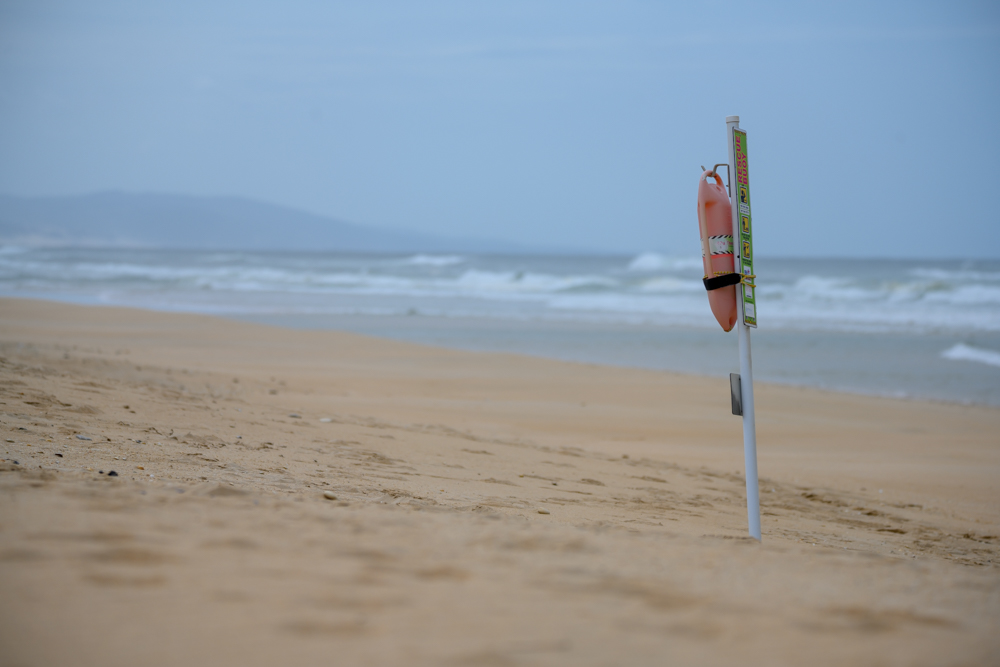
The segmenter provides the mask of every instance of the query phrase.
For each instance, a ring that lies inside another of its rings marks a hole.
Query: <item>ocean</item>
[[[159,250],[25,248],[0,246],[0,295],[205,314],[297,328],[334,329],[462,349],[514,352],[568,360],[721,376],[738,371],[736,333],[724,333],[712,317],[701,281],[701,258],[645,253],[634,256],[369,255],[324,253],[163,251]],[[1000,261],[757,259],[759,328],[751,333],[755,379],[858,393],[1000,406]]]

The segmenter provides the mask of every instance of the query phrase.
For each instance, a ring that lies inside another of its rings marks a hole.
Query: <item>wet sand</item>
[[[875,398],[761,384],[756,386],[764,542],[747,539],[740,420],[729,414],[728,381],[684,375],[441,349],[334,332],[296,331],[199,316],[0,299],[0,535],[0,665],[343,664],[347,665],[994,664],[1000,661],[1000,435],[1000,409]]]

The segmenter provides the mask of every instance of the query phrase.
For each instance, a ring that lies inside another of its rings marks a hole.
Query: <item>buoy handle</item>
[[[713,166],[711,170],[706,170],[704,166],[702,166],[703,172],[706,172],[703,175],[704,178],[714,177],[719,185],[724,185],[728,193],[729,189],[728,183],[724,184],[720,176],[717,171],[720,166],[725,166],[727,169],[727,179],[728,181],[729,163],[718,163]]]
[[[704,176],[707,181],[710,178],[715,178],[718,185],[724,186],[721,176],[717,173],[713,172],[707,172]]]

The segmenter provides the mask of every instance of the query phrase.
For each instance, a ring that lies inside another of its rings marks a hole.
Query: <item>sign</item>
[[[751,284],[741,283],[744,325],[752,327],[757,326],[754,278],[752,235],[752,219],[749,186],[747,148],[747,136],[744,130],[734,128],[733,136],[735,160],[737,205],[739,214],[739,242],[734,244],[740,253],[736,259],[739,271],[748,278],[744,279]]]

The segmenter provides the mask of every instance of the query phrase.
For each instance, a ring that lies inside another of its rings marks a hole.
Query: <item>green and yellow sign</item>
[[[744,276],[744,281],[741,285],[744,324],[751,327],[757,327],[752,238],[752,217],[750,203],[747,149],[747,136],[745,131],[735,128],[733,133],[736,179],[736,200],[735,204],[738,208],[739,232],[739,242],[734,244],[738,249],[737,268]]]

